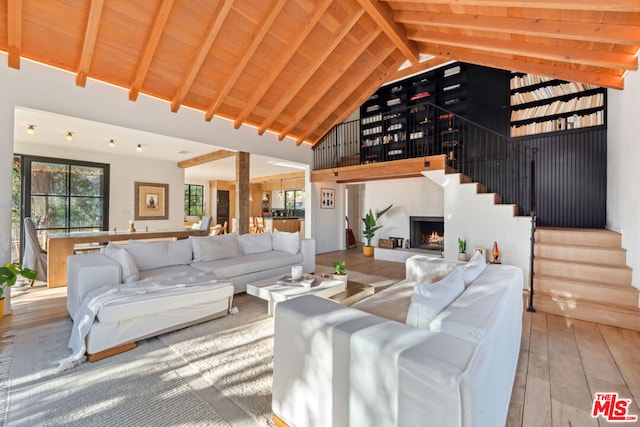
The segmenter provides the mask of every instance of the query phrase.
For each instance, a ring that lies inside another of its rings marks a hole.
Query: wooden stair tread
[[[540,242],[536,241],[535,244],[536,246],[557,247],[566,248],[589,249],[622,252],[626,252],[626,249],[622,248],[614,247],[610,247],[594,245],[567,244],[557,243],[544,242]]]
[[[621,270],[630,271],[632,270],[629,266],[625,265],[624,266],[620,265],[621,266],[607,264],[593,263],[589,262],[589,263],[558,259],[554,259],[541,257],[536,256],[535,258],[536,262],[549,262],[567,264],[582,266],[596,267],[599,268],[615,270]]]
[[[617,232],[605,229],[587,228],[581,228],[547,227],[542,226],[537,228],[537,230],[546,231],[571,232],[569,233],[599,233],[616,234],[620,234]]]
[[[554,295],[541,291],[534,291],[534,298],[542,298],[556,300],[572,301],[578,303],[583,306],[590,307],[594,309],[603,309],[625,314],[638,315],[640,314],[640,308],[636,307],[631,307],[608,303],[579,298],[567,297],[560,295]]]
[[[551,280],[557,282],[562,282],[571,285],[584,285],[598,287],[608,288],[610,289],[635,291],[640,293],[639,289],[630,284],[625,284],[607,283],[599,281],[583,280],[574,280],[570,278],[558,276],[540,274],[534,272],[534,282],[536,279],[547,280]]]

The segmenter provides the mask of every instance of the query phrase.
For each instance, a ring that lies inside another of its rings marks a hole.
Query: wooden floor
[[[632,399],[631,414],[640,415],[640,332],[617,328],[589,322],[571,320],[543,313],[530,313],[525,311],[523,315],[523,331],[520,357],[511,402],[507,426],[594,426],[607,424],[602,418],[594,419],[590,416],[594,392],[618,392],[620,397]],[[66,318],[66,288],[49,289],[41,287],[32,289],[13,299],[14,314],[0,320],[0,337],[6,332],[38,326]],[[345,259],[347,268],[354,271],[399,279],[405,276],[404,263],[376,260],[362,256],[360,247],[347,250],[321,254],[316,257],[316,264],[330,266],[333,260]]]

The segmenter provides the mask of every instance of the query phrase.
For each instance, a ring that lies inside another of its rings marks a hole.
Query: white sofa
[[[95,318],[86,336],[87,353],[92,354],[192,324],[228,314],[231,308],[233,295],[246,289],[246,283],[291,272],[291,265],[303,265],[304,272],[312,272],[315,268],[315,242],[311,239],[299,239],[298,233],[273,232],[238,236],[234,233],[220,236],[195,237],[176,241],[144,242],[130,240],[126,246],[109,245],[100,253],[69,256],[67,262],[67,309],[75,324],[86,322],[88,301],[104,290],[117,289],[127,296],[107,303],[89,314]],[[154,286],[171,288],[158,290],[149,288]]]
[[[407,278],[349,308],[311,295],[277,304],[275,314],[274,363],[272,407],[274,414],[290,426],[358,426],[362,425],[407,426],[423,425],[438,426],[495,427],[505,424],[519,353],[522,324],[523,270],[513,266],[488,265],[476,279],[462,286],[463,291],[421,328],[406,325],[407,313],[415,308],[416,289],[426,289],[434,298],[427,305],[438,299],[438,287],[448,292],[447,283],[463,275],[466,282],[468,273],[451,273],[443,282],[415,287],[427,277],[433,276],[434,260],[418,256],[406,261]]]

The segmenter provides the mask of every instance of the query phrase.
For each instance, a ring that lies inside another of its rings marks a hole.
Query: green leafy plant
[[[377,220],[387,212],[394,205],[389,205],[388,207],[378,212],[374,215],[371,208],[364,218],[362,218],[365,227],[363,231],[363,234],[367,240],[367,246],[371,246],[371,240],[374,236],[376,231],[382,227],[382,226],[377,225]]]
[[[466,253],[466,240],[465,240],[458,238],[458,243],[459,253]]]
[[[34,280],[37,276],[37,272],[28,268],[22,267],[21,263],[17,262],[7,263],[4,266],[0,267],[0,298],[3,298],[4,288],[12,286],[16,283],[17,277],[20,276],[30,280]]]
[[[339,275],[344,275],[348,272],[347,271],[345,263],[345,260],[339,260],[337,261],[333,261],[333,273]]]

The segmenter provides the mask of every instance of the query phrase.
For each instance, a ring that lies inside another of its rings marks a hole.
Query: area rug
[[[140,342],[136,349],[93,363],[84,363],[66,372],[57,373],[57,364],[70,353],[66,347],[71,329],[71,321],[56,322],[39,328],[21,331],[4,339],[2,360],[11,359],[6,380],[6,405],[2,404],[5,426],[103,426],[124,425],[147,426],[249,426],[272,425],[271,390],[273,319],[266,315],[266,306],[250,300],[240,307],[240,313],[211,321]]]

